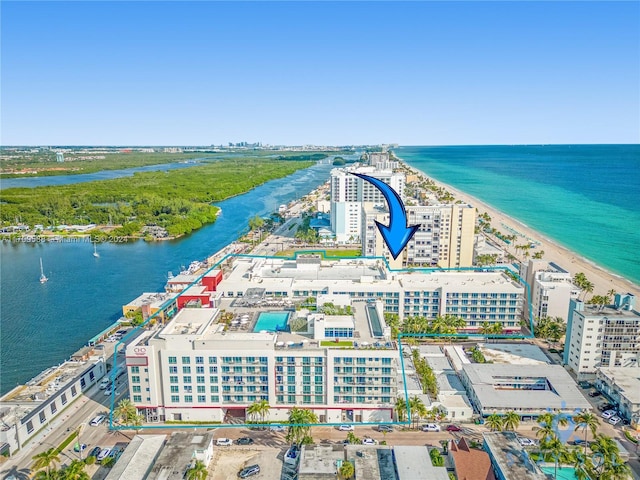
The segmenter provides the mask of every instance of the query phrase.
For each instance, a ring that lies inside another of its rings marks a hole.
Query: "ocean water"
[[[402,147],[395,150],[396,155],[413,167],[436,179],[473,196],[521,222],[585,258],[614,273],[640,285],[640,145],[536,145],[530,146],[460,146],[438,147]]]
[[[278,210],[279,206],[304,195],[328,180],[332,162],[325,162],[297,172],[285,178],[273,180],[246,193],[215,204],[222,208],[216,222],[178,240],[162,242],[107,243],[98,245],[99,258],[93,257],[93,245],[89,242],[32,244],[0,242],[0,395],[19,384],[28,381],[43,370],[68,358],[91,338],[122,316],[121,306],[143,293],[162,291],[169,271],[177,274],[182,266],[196,260],[202,260],[236,239],[248,229],[248,220],[255,215],[265,215]],[[40,257],[49,282],[39,284]]]

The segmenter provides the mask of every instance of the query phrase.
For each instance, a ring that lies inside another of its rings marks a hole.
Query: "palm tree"
[[[556,429],[554,426],[554,415],[550,413],[545,413],[539,417],[537,421],[540,426],[532,428],[536,431],[536,436],[540,438],[541,446],[554,439],[557,438]]]
[[[126,398],[120,401],[117,406],[114,410],[114,415],[115,419],[121,423],[128,424],[137,414],[137,410],[135,406],[130,399]]]
[[[311,423],[317,423],[318,421],[316,414],[312,411],[308,409],[301,409],[295,406],[290,410],[289,419],[289,425],[286,440],[291,443],[298,444],[302,443],[305,438],[309,435]]]
[[[246,413],[254,420],[252,421],[256,421],[260,414],[260,405],[258,402],[254,402],[248,407],[247,408]]]
[[[412,423],[415,422],[416,428],[419,422],[420,418],[426,416],[427,412],[426,408],[422,400],[415,394],[409,401],[409,409],[411,413]]]
[[[504,430],[508,431],[510,430],[514,431],[518,428],[520,421],[520,415],[513,411],[508,411],[503,418],[503,424]]]
[[[58,470],[53,470],[49,472],[43,470],[38,472],[37,472],[33,478],[35,480],[60,480],[62,476],[62,472]],[[23,478],[29,478],[29,476],[28,475]]]
[[[70,465],[63,470],[59,472],[61,480],[90,480],[91,478],[88,473],[84,472],[85,462],[78,460],[73,460]]]
[[[479,333],[483,335],[487,335],[491,333],[491,324],[488,322],[483,322],[478,331]]]
[[[405,421],[407,412],[407,404],[405,398],[399,396],[396,400],[394,408],[396,412],[398,421],[401,422]]]
[[[577,480],[589,480],[589,475],[590,463],[588,458],[585,453],[584,455],[578,450],[574,450],[572,458],[572,465],[574,470],[574,474]]]
[[[587,410],[584,410],[578,414],[573,417],[573,420],[576,425],[574,431],[580,429],[584,429],[584,438],[585,442],[584,447],[584,455],[587,456],[587,435],[589,430],[591,431],[594,438],[595,438],[599,424],[599,420],[597,416]]]
[[[208,475],[208,470],[206,465],[202,462],[198,460],[187,470],[187,480],[205,480]]]
[[[608,299],[607,303],[610,304],[615,298],[616,293],[617,293],[615,289],[611,289],[607,292],[606,297]]]
[[[32,457],[35,461],[33,465],[33,469],[38,470],[42,469],[46,469],[48,476],[51,472],[51,467],[56,465],[60,463],[59,453],[55,448],[51,448],[46,451],[36,455]]]
[[[541,444],[541,450],[545,456],[549,453],[554,460],[554,478],[557,478],[557,472],[558,466],[561,460],[567,455],[567,451],[563,443],[555,436],[543,444]]]
[[[270,410],[270,406],[268,401],[264,399],[263,399],[258,402],[259,408],[259,414],[264,425],[266,418]]]
[[[491,431],[502,431],[503,429],[503,421],[502,416],[498,415],[499,414],[495,413],[490,415],[485,419],[485,424],[489,427]]]
[[[584,294],[583,301],[585,297],[586,298],[587,293],[590,294],[592,293],[595,287],[593,283],[587,280],[582,284],[583,296]]]
[[[352,478],[355,473],[355,469],[353,464],[349,461],[344,461],[341,466],[339,471],[340,475],[343,479],[348,480]]]

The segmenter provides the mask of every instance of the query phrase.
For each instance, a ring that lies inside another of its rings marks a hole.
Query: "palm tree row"
[[[437,334],[444,335],[457,333],[458,329],[466,327],[466,322],[463,318],[448,314],[444,316],[439,315],[432,319],[420,316],[409,316],[405,318],[401,326],[402,333],[425,334]]]
[[[413,350],[412,354],[414,366],[422,385],[423,393],[428,393],[432,399],[436,399],[438,392],[438,388],[436,375],[425,359],[421,357],[418,350]]]
[[[502,415],[495,413],[488,416],[485,420],[485,424],[489,427],[491,431],[515,431],[518,427],[521,420],[520,415],[513,411],[508,411],[506,414]]]
[[[590,300],[587,303],[589,304],[598,305],[600,311],[606,306],[611,304],[612,300],[616,293],[617,292],[611,288],[606,295],[596,295],[592,296]]]

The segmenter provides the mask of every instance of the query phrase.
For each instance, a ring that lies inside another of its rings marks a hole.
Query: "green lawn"
[[[353,342],[351,341],[341,341],[337,342],[333,341],[321,341],[320,344],[322,346],[337,346],[342,347],[349,346],[353,346]]]
[[[339,249],[332,249],[328,250],[318,249],[312,249],[314,250],[306,249],[298,250],[288,249],[280,252],[276,252],[275,255],[281,257],[291,257],[295,256],[296,252],[299,254],[313,253],[317,253],[322,254],[322,256],[326,258],[337,257],[358,257],[362,254],[360,249],[347,249],[343,250]]]

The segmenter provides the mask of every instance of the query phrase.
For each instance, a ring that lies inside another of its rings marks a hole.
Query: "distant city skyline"
[[[634,2],[74,2],[2,2],[1,31],[2,48],[0,145],[193,146],[222,145],[244,141],[275,145],[356,145],[390,143],[405,145],[592,144],[640,143],[640,3]]]

